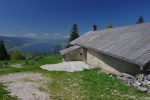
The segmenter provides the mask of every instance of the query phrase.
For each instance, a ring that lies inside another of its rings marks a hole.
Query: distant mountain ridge
[[[38,40],[26,37],[10,37],[0,36],[0,40],[3,40],[5,44],[7,49],[13,48],[16,47],[20,47],[24,45],[25,44],[35,42]]]
[[[0,36],[0,40],[3,40],[8,51],[19,50],[23,52],[31,52],[29,53],[36,52],[52,52],[56,45],[58,45],[58,44],[62,46],[63,48],[66,45],[67,41],[66,39],[55,39],[57,38],[53,39],[36,39],[25,37],[10,37]]]

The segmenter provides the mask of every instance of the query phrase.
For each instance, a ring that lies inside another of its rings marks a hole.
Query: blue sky
[[[19,36],[47,38],[51,38],[56,37],[60,38],[67,37],[70,33],[71,27],[75,22],[78,26],[79,30],[79,34],[81,35],[90,30],[92,25],[95,24],[98,26],[98,29],[102,29],[106,27],[108,24],[112,23],[115,27],[128,25],[133,24],[135,24],[139,16],[143,16],[145,20],[145,22],[149,22],[150,20],[150,12],[149,14],[150,8],[150,0],[0,0],[0,35],[7,36]]]

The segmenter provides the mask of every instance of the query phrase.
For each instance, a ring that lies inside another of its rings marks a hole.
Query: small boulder
[[[138,86],[137,90],[141,91],[142,92],[147,92],[149,90],[145,87]]]

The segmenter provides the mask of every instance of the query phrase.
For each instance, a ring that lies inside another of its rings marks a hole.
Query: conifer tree
[[[72,28],[70,36],[69,41],[70,42],[74,40],[79,37],[78,32],[78,28],[76,24],[74,24]]]
[[[0,43],[0,60],[8,60],[9,58],[9,56],[5,47],[4,43],[5,42],[1,40]]]

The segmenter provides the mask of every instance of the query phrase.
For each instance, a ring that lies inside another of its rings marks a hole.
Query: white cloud
[[[38,37],[36,33],[30,32],[27,33],[26,32],[24,36],[26,37],[37,38]]]
[[[14,33],[10,34],[6,33],[0,33],[0,36],[16,37],[19,37],[17,36],[21,37],[25,37],[34,38],[39,39],[37,38],[42,39],[68,39],[69,37],[69,35],[68,34],[60,33],[44,33],[38,34],[40,33],[31,32],[24,30],[23,30],[19,33]]]
[[[51,34],[48,33],[46,33],[42,35],[44,36],[42,37],[47,37]]]
[[[69,37],[70,36],[62,33],[56,33],[52,34],[53,36],[53,38],[58,39],[68,39]]]
[[[62,34],[59,33],[55,33],[52,35],[56,36],[60,36]]]
[[[20,31],[23,33],[27,33],[28,32],[24,30]]]
[[[69,37],[69,35],[62,36],[66,39],[70,38]]]
[[[42,36],[43,38],[47,38],[51,39],[49,38],[53,39],[57,39],[58,37],[58,39],[63,37],[63,34],[59,33],[44,33]]]

